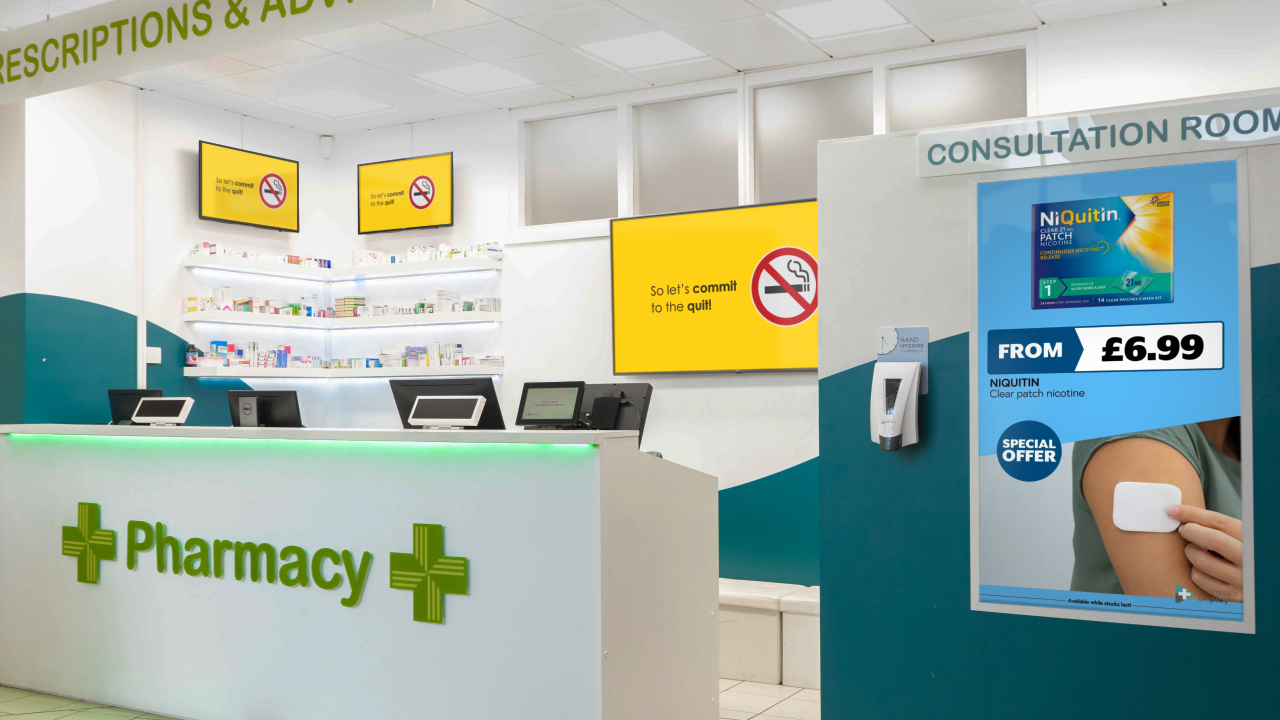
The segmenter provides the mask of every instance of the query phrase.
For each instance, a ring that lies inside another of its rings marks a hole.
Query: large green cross
[[[114,561],[116,557],[116,532],[108,530],[100,529],[100,507],[97,503],[78,503],[78,520],[76,526],[62,526],[62,555],[77,557],[77,582],[94,584],[98,582],[100,560]]]
[[[444,623],[444,594],[468,594],[468,560],[464,558],[443,556],[443,525],[414,523],[413,528],[413,553],[390,553],[390,585],[392,589],[408,590],[413,592],[413,620],[419,622]]]

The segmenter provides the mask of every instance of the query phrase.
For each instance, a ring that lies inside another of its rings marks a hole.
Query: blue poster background
[[[978,220],[978,309],[979,455],[994,455],[1002,432],[1017,421],[1034,420],[1051,426],[1063,443],[1147,429],[1152,429],[1240,415],[1240,388],[1237,172],[1236,162],[1227,161],[979,184],[977,192]],[[1044,203],[1158,192],[1173,192],[1177,200],[1174,222],[1177,293],[1174,303],[1032,310],[1026,296],[1031,283],[1032,205]],[[1212,321],[1224,323],[1223,370],[1062,373],[1038,375],[1041,389],[1084,390],[1084,398],[1053,398],[993,399],[987,370],[988,331],[1005,329],[1175,323]]]

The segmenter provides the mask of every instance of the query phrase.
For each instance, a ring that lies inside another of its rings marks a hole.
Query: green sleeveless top
[[[1075,559],[1070,589],[1076,591],[1123,594],[1123,590],[1108,556],[1095,520],[1082,492],[1082,478],[1085,467],[1098,448],[1111,441],[1128,438],[1151,438],[1163,442],[1181,453],[1197,472],[1203,487],[1207,509],[1238,519],[1242,517],[1241,464],[1220,452],[1195,424],[1191,424],[1075,442],[1072,461],[1074,535],[1073,544]]]

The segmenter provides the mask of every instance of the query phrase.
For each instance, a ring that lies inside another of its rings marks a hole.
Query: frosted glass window
[[[1025,51],[1018,50],[955,60],[891,69],[888,80],[890,131],[894,132],[1004,119],[1025,117],[1027,108]]]
[[[609,111],[527,122],[525,128],[526,195],[528,224],[536,225],[617,217],[618,204],[616,111]]]
[[[640,214],[657,214],[738,206],[738,102],[736,94],[730,93],[636,106],[634,115],[638,177],[638,209]]]
[[[754,105],[755,162],[757,200],[763,203],[815,198],[817,194],[817,141],[825,139],[834,139],[873,134],[872,78],[870,73],[860,73],[762,88],[755,90]]]

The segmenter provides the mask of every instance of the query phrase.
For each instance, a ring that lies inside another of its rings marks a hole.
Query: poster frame
[[[969,391],[970,609],[975,611],[1137,625],[1256,634],[1254,510],[1253,502],[1254,440],[1252,353],[1248,150],[1243,148],[1047,166],[970,174],[968,178],[969,292]],[[979,410],[979,355],[983,345],[978,323],[978,184],[1215,162],[1236,161],[1237,179],[1237,252],[1239,329],[1243,552],[1243,621],[1212,620],[988,603],[979,600],[980,577]]]

